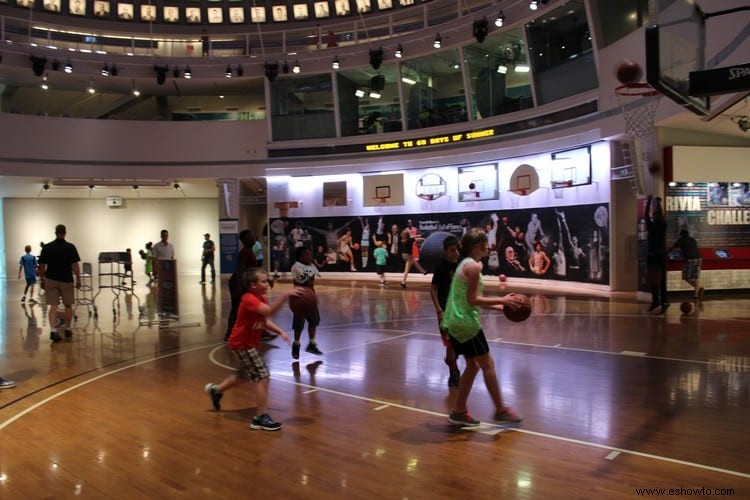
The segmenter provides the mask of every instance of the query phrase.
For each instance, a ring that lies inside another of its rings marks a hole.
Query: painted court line
[[[374,408],[374,411],[380,411],[384,409],[388,408],[392,405],[388,404],[385,404]]]
[[[618,456],[620,455],[620,452],[618,451],[612,451],[604,458],[608,460],[613,460]]]

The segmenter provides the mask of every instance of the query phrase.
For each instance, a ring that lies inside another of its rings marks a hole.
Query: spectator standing
[[[56,324],[57,307],[61,299],[64,306],[64,334],[67,339],[72,337],[71,323],[73,315],[72,306],[75,300],[74,288],[81,288],[80,265],[80,258],[75,246],[65,240],[66,234],[66,227],[60,223],[55,229],[56,239],[44,246],[39,261],[39,274],[41,287],[45,290],[49,312],[49,323],[51,327]],[[57,331],[52,330],[50,336],[52,342],[61,342],[62,338]]]
[[[211,271],[211,283],[214,283],[215,279],[215,268],[214,264],[215,248],[214,242],[210,238],[210,234],[205,232],[204,237],[202,256],[201,278],[200,283],[205,285],[206,279],[206,267],[209,266]]]
[[[257,267],[263,268],[264,256],[264,244],[260,239],[256,239],[255,243],[253,244],[252,248],[255,258]]]
[[[661,198],[655,198],[648,194],[645,210],[645,216],[647,232],[647,273],[652,295],[652,300],[648,312],[661,306],[660,314],[665,313],[670,304],[667,299],[666,274],[666,238],[667,224],[661,204]]]
[[[25,245],[25,254],[20,258],[20,262],[18,276],[20,280],[22,271],[24,273],[26,284],[21,300],[21,302],[25,302],[27,294],[29,295],[29,303],[35,303],[36,301],[33,296],[37,273],[38,263],[37,258],[31,253],[32,247],[29,245]]]

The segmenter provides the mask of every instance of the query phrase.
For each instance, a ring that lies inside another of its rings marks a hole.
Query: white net
[[[660,100],[661,94],[645,83],[639,83],[637,84],[628,84],[617,87],[616,91],[625,121],[625,134],[630,137],[645,137],[653,135],[655,129],[654,122],[655,116]]]

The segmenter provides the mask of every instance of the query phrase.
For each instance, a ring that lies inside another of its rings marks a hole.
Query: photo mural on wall
[[[471,227],[481,227],[487,231],[491,253],[484,263],[484,274],[609,284],[609,206],[606,202],[587,205],[494,210],[461,213],[393,214],[340,217],[280,218],[270,219],[271,272],[288,272],[294,261],[295,248],[304,246],[312,250],[315,263],[323,271],[375,272],[373,250],[377,242],[382,242],[389,254],[386,273],[403,273],[404,263],[397,246],[398,234],[407,227],[416,237],[419,262],[430,273],[442,257],[442,242],[446,236],[453,235],[459,238]]]

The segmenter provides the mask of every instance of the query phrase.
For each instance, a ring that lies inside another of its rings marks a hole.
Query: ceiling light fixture
[[[359,98],[361,98],[365,96],[365,92],[363,89],[359,89],[359,88],[355,90],[355,96]]]
[[[231,66],[229,65],[228,65],[225,71],[225,77],[228,78],[232,78],[233,75]]]
[[[110,71],[109,67],[105,61],[105,63],[104,65],[101,69],[101,75],[106,77],[110,76]]]
[[[337,70],[340,68],[340,63],[338,58],[337,56],[333,58],[332,65],[332,69]]]
[[[538,9],[538,0],[531,0],[529,6],[530,10],[535,11]]]
[[[384,54],[382,47],[376,49],[370,49],[369,54],[369,60],[371,65],[373,69],[378,70],[382,64],[383,60]]]
[[[485,16],[484,18],[476,20],[473,23],[472,32],[478,43],[482,43],[486,38],[488,34],[489,29],[489,25]]]
[[[501,10],[498,15],[494,23],[496,27],[500,28],[501,27],[503,26],[505,21],[505,17],[503,11]]]
[[[183,77],[186,79],[191,79],[192,77],[192,72],[189,66],[186,66],[186,68],[183,74]]]
[[[134,79],[132,81],[132,87],[131,94],[135,97],[139,97],[141,93],[140,92],[136,87]]]
[[[69,59],[65,65],[64,64],[63,71],[67,74],[71,74],[73,71],[73,67]]]
[[[395,57],[400,59],[401,58],[402,58],[404,53],[402,45],[399,43],[396,49],[395,53]]]
[[[298,61],[296,59],[295,62],[292,68],[292,72],[295,74],[299,74],[301,70],[301,68]]]
[[[433,42],[433,47],[436,49],[440,49],[442,44],[442,39],[439,33],[438,33],[435,38]]]

